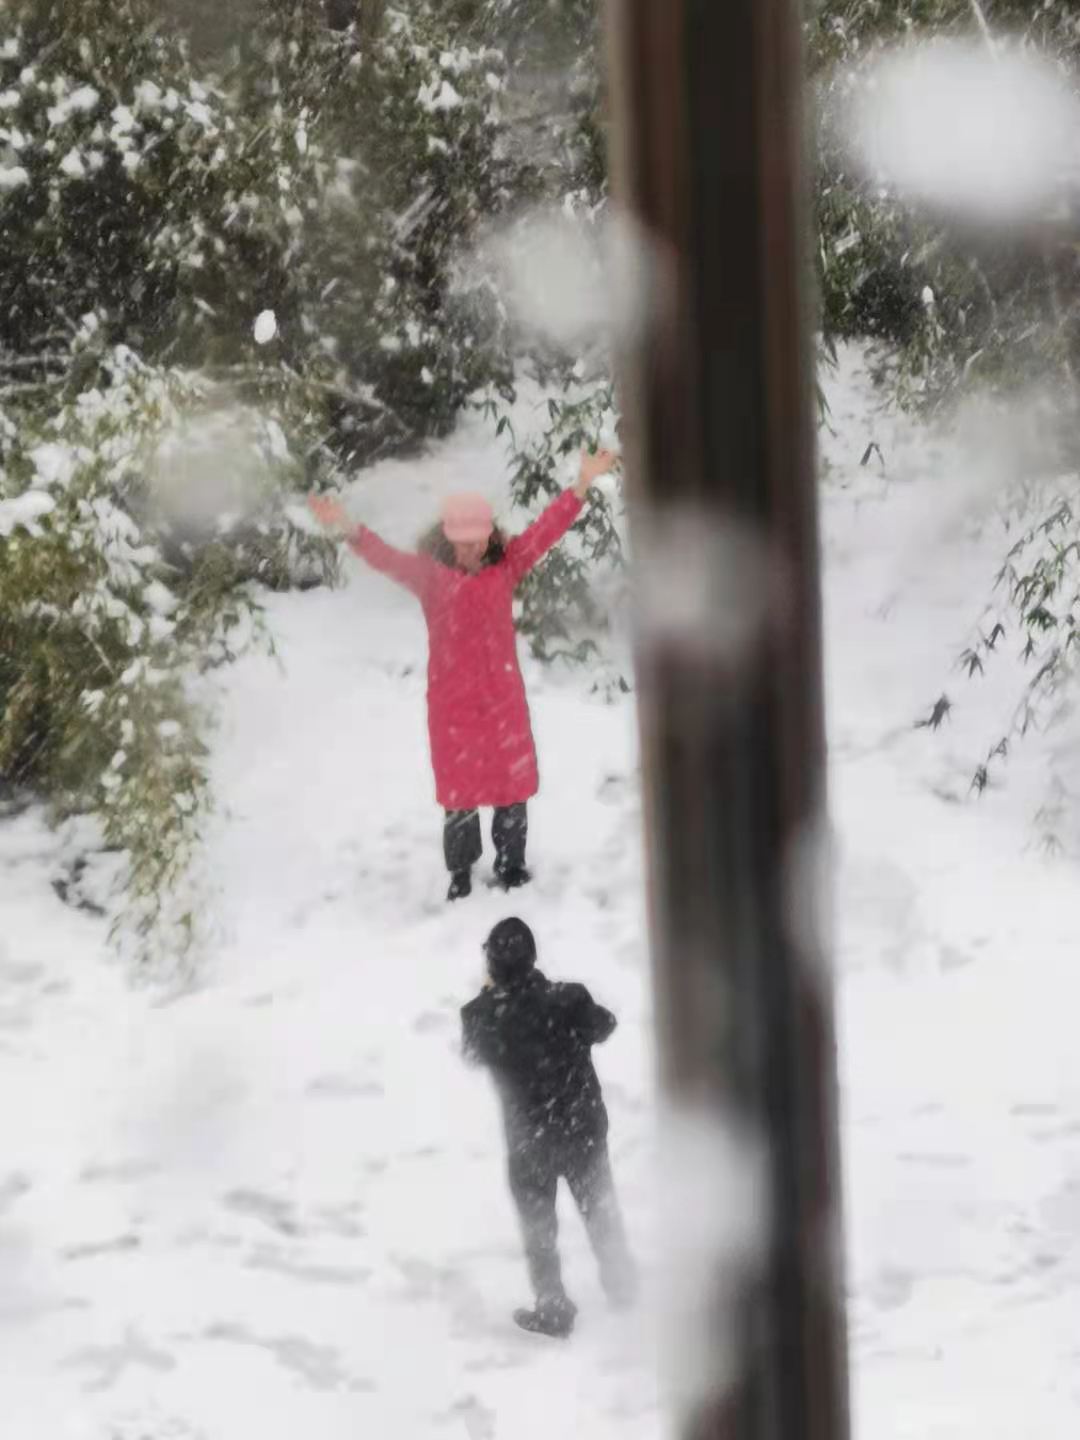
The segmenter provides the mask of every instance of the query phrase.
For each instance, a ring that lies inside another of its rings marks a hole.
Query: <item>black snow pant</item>
[[[478,809],[463,811],[446,811],[444,827],[444,852],[447,869],[452,873],[470,870],[480,859],[482,852],[481,824]],[[495,808],[492,826],[492,837],[496,853],[495,870],[497,875],[524,867],[527,836],[527,807],[525,803]]]
[[[636,1288],[636,1271],[629,1249],[615,1191],[606,1138],[585,1137],[556,1146],[540,1143],[510,1151],[509,1184],[519,1214],[530,1277],[538,1305],[566,1300],[557,1243],[556,1195],[559,1178],[565,1178],[582,1219],[599,1268],[602,1286],[613,1303],[630,1303]]]

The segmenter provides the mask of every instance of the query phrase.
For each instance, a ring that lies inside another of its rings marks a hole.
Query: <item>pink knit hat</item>
[[[492,507],[484,497],[475,493],[462,493],[447,497],[442,506],[441,515],[443,529],[448,541],[463,543],[486,541],[490,536],[494,527],[494,519]]]

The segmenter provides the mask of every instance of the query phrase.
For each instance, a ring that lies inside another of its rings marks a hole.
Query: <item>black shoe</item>
[[[451,902],[471,896],[472,888],[471,871],[467,870],[453,872],[451,883],[447,895],[447,900]]]
[[[531,873],[523,866],[508,866],[501,868],[497,867],[495,873],[495,884],[507,891],[523,887],[531,881]]]
[[[573,1330],[577,1311],[575,1305],[567,1297],[561,1300],[541,1302],[532,1310],[522,1308],[514,1311],[513,1319],[520,1328],[530,1333],[540,1334],[555,1338],[568,1338]]]

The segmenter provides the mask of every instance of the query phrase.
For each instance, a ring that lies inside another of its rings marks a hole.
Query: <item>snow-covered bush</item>
[[[90,365],[99,383],[86,385],[52,409],[5,411],[0,424],[0,774],[47,794],[57,816],[96,812],[108,846],[123,852],[127,863],[127,912],[150,952],[184,939],[154,928],[187,866],[208,801],[199,716],[190,698],[189,677],[246,649],[258,629],[259,599],[253,581],[315,569],[327,577],[334,563],[324,542],[309,539],[284,499],[298,477],[280,417],[233,404],[227,426],[233,441],[197,457],[202,480],[230,493],[232,513],[216,502],[212,535],[189,510],[190,488],[178,513],[170,480],[190,429],[224,398],[198,375],[146,365],[123,346],[92,355],[94,326],[87,326],[72,368]],[[256,450],[245,485],[236,486],[236,460],[243,447]],[[182,930],[192,919],[183,912],[175,917]]]
[[[266,24],[251,45],[261,58],[238,76],[245,109],[299,117],[297,139],[318,173],[317,197],[305,212],[304,237],[290,268],[293,285],[304,295],[297,323],[325,386],[329,416],[340,452],[350,461],[361,462],[449,430],[470,393],[493,384],[508,392],[513,370],[502,308],[485,275],[463,286],[456,260],[481,220],[499,213],[514,195],[520,169],[504,152],[502,106],[506,66],[501,50],[461,42],[438,4],[421,3],[385,9],[379,30],[363,44],[363,30],[334,31],[312,25],[304,6]]]

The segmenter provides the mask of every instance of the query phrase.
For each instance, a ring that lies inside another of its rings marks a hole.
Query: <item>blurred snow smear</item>
[[[745,1318],[745,1297],[761,1275],[769,1232],[765,1152],[749,1135],[709,1114],[673,1108],[662,1117],[659,1147],[660,1294],[661,1355],[669,1401],[679,1421],[689,1420],[706,1402],[725,1392],[738,1379],[743,1348],[750,1337],[739,1333]]]
[[[711,509],[693,506],[675,508],[653,514],[639,542],[635,560],[635,614],[643,661],[662,653],[677,660],[699,676],[736,675],[751,658],[767,624],[783,612],[783,580],[761,540],[747,527]]]
[[[1040,217],[1076,174],[1080,145],[1080,104],[1057,69],[1044,57],[985,42],[937,39],[897,49],[849,75],[849,100],[841,120],[846,144],[869,179],[907,199],[947,211],[976,222],[1012,223]]]
[[[565,206],[533,208],[519,214],[513,221],[481,236],[463,269],[472,280],[477,269],[494,274],[500,295],[518,329],[566,350],[597,344],[639,341],[653,320],[661,293],[661,268],[656,248],[630,216],[610,206],[599,215]]]
[[[282,468],[290,463],[289,447],[277,421],[241,404],[225,403],[187,415],[165,432],[151,460],[148,475],[151,504],[157,520],[166,522],[175,533],[190,540],[206,541],[259,514],[272,501],[280,483]]]

